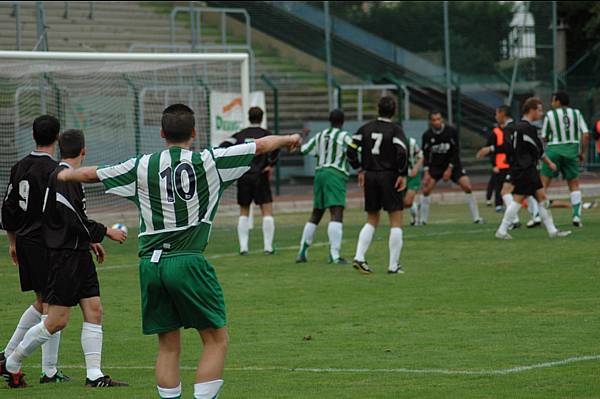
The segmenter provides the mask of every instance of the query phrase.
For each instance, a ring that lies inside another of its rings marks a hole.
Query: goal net
[[[242,115],[246,115],[249,99],[248,54],[152,54],[5,52],[0,51],[0,189],[3,196],[9,177],[11,166],[34,149],[32,134],[33,120],[41,114],[51,114],[61,121],[61,131],[68,129],[83,129],[86,139],[87,155],[83,165],[108,164],[123,161],[136,154],[155,152],[165,147],[160,135],[161,112],[170,104],[184,103],[195,111],[197,136],[194,145],[195,150],[220,144],[211,141],[210,106],[210,92],[240,93]],[[88,208],[94,213],[121,213],[128,205],[117,197],[104,195],[101,184],[85,186]],[[236,192],[234,187],[225,194],[225,202],[232,200]]]

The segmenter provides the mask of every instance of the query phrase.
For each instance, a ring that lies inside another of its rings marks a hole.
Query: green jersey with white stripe
[[[414,167],[418,160],[423,158],[423,153],[418,144],[416,139],[412,138],[409,138],[409,166],[411,169]]]
[[[255,142],[228,147],[195,152],[177,147],[171,147],[160,152],[134,157],[122,163],[97,169],[97,175],[106,188],[106,192],[126,198],[134,202],[139,211],[139,255],[144,256],[157,249],[188,253],[203,252],[208,242],[211,226],[217,210],[219,199],[226,188],[248,171],[256,150]]]
[[[317,170],[323,168],[330,167],[336,169],[349,176],[349,167],[346,153],[348,146],[354,146],[351,134],[340,129],[332,127],[319,132],[306,143],[302,146],[301,151],[303,155],[314,155],[317,159]]]
[[[566,107],[561,107],[547,112],[545,116],[542,129],[542,133],[549,146],[569,144],[579,144],[582,134],[588,132],[588,128],[581,112],[577,109]]]

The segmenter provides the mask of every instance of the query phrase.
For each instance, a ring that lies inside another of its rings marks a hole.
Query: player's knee
[[[343,216],[344,208],[340,206],[335,206],[330,208],[331,217],[331,221],[336,222],[342,223],[343,221]]]
[[[314,208],[310,218],[310,223],[312,223],[316,225],[318,225],[320,222],[324,213],[324,210],[322,209],[318,209]]]
[[[68,321],[68,315],[65,314],[47,318],[44,323],[46,328],[50,334],[53,334],[64,329],[67,325]]]
[[[103,312],[103,308],[100,301],[95,301],[88,305],[85,311],[84,317],[86,322],[100,325],[102,322]]]

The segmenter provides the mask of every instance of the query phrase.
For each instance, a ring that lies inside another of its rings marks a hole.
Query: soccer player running
[[[343,232],[343,214],[346,202],[346,187],[349,176],[349,171],[347,157],[347,149],[354,146],[352,135],[342,129],[344,122],[344,114],[342,110],[334,109],[329,116],[331,127],[319,132],[305,144],[301,148],[302,155],[316,156],[317,162],[313,187],[313,210],[309,221],[305,224],[301,240],[300,251],[296,259],[297,263],[307,262],[307,255],[308,247],[312,244],[317,227],[327,208],[330,212],[331,219],[328,225],[328,234],[330,246],[329,263],[344,264],[348,263],[340,254]]]
[[[353,262],[353,267],[363,274],[373,273],[365,259],[365,255],[371,243],[375,230],[379,223],[381,208],[388,212],[390,223],[388,273],[393,274],[404,273],[399,261],[403,244],[402,220],[404,203],[403,198],[403,192],[406,187],[406,179],[408,167],[408,144],[402,128],[391,121],[396,109],[396,102],[391,96],[385,96],[380,99],[378,103],[379,118],[362,126],[354,136],[355,147],[349,147],[348,152],[349,161],[354,168],[360,168],[358,176],[359,186],[364,189],[365,203],[365,210],[367,214],[367,221],[360,232],[355,256]]]
[[[240,215],[237,228],[240,250],[240,255],[247,255],[250,226],[249,216],[252,201],[261,208],[264,249],[266,255],[274,254],[273,242],[275,229],[270,182],[274,166],[277,162],[279,154],[278,150],[272,152],[256,156],[252,162],[250,169],[237,182],[237,201],[240,208]],[[271,133],[260,126],[263,119],[263,110],[258,107],[251,107],[248,113],[250,126],[233,135],[231,138],[220,144],[221,149],[231,146],[251,142],[257,139],[271,135]]]
[[[543,123],[542,134],[547,143],[546,155],[558,167],[558,171],[553,171],[546,165],[542,165],[541,176],[545,191],[547,191],[553,178],[558,176],[559,172],[567,180],[572,208],[572,224],[577,227],[584,227],[581,219],[582,201],[582,196],[579,183],[579,167],[585,160],[590,138],[590,133],[580,110],[569,107],[569,96],[563,92],[553,93],[551,104],[553,109],[547,112]]]
[[[22,315],[14,332],[4,351],[0,353],[0,374],[5,374],[5,359],[13,353],[29,329],[47,318],[47,304],[44,296],[47,284],[49,267],[47,250],[42,235],[42,209],[49,176],[59,164],[53,158],[60,129],[60,121],[49,115],[42,115],[35,119],[33,125],[33,137],[36,144],[35,150],[18,162],[12,167],[8,186],[2,208],[2,224],[9,238],[9,254],[14,264],[19,268],[21,291],[35,291],[35,302]],[[42,346],[42,372],[39,383],[62,382],[71,380],[57,369],[60,332]]]
[[[222,376],[228,343],[227,323],[223,293],[214,269],[203,255],[221,195],[225,189],[249,170],[255,155],[263,155],[284,147],[294,150],[302,143],[300,135],[262,137],[250,143],[192,153],[190,148],[196,135],[194,112],[184,104],[174,104],[163,110],[161,136],[166,142],[166,149],[156,153],[136,156],[122,163],[106,167],[89,167],[61,172],[59,179],[67,181],[90,182],[102,182],[109,193],[124,197],[133,201],[140,211],[139,251],[143,333],[158,334],[159,349],[156,366],[158,391],[161,398],[181,398],[179,359],[181,350],[180,328],[194,328],[198,330],[204,346],[196,373],[194,395],[195,399],[212,399],[217,397],[223,384]]]
[[[571,231],[559,231],[554,224],[549,208],[549,203],[537,169],[538,162],[541,158],[551,170],[555,170],[556,166],[544,153],[543,143],[539,137],[537,129],[532,123],[539,120],[543,117],[542,101],[537,98],[529,98],[524,103],[522,109],[523,119],[515,123],[512,141],[511,168],[511,181],[514,186],[514,199],[507,208],[500,226],[496,233],[496,238],[508,240],[513,239],[508,233],[508,229],[518,212],[525,196],[533,195],[540,205],[539,210],[540,216],[551,238],[568,236]]]
[[[419,207],[415,199],[416,196],[421,187],[421,183],[423,175],[422,168],[424,161],[423,153],[418,144],[416,139],[412,138],[408,138],[409,146],[409,169],[406,190],[404,197],[404,207],[410,209],[411,221],[411,225],[416,226],[420,225],[419,212]]]
[[[64,183],[57,180],[57,176],[62,170],[80,168],[86,153],[83,133],[79,130],[67,130],[60,135],[59,142],[61,161],[58,167],[50,174],[44,200],[42,229],[45,245],[48,249],[48,276],[45,298],[48,304],[48,317],[29,329],[17,347],[6,360],[6,378],[10,388],[19,388],[27,386],[21,367],[23,361],[39,347],[50,340],[58,333],[65,328],[69,320],[70,308],[79,304],[83,313],[84,322],[82,327],[81,342],[86,362],[87,376],[85,386],[90,387],[106,387],[123,386],[128,384],[115,381],[101,372],[101,359],[103,335],[102,328],[102,310],[98,280],[94,263],[89,250],[93,250],[99,262],[104,262],[105,251],[100,243],[105,236],[122,243],[126,238],[125,232],[109,228],[88,218],[86,214],[86,203],[83,187],[77,183]]]
[[[421,202],[421,223],[427,225],[431,200],[430,196],[439,180],[447,181],[451,180],[465,192],[468,205],[471,212],[473,222],[477,224],[483,224],[484,220],[480,217],[477,204],[472,192],[470,180],[461,164],[458,134],[457,130],[451,126],[445,124],[440,111],[434,110],[429,112],[430,128],[422,135],[422,149],[424,153],[424,163],[423,198]]]

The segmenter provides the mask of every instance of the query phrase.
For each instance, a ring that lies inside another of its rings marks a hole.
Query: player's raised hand
[[[127,235],[124,231],[119,229],[107,228],[107,231],[106,236],[110,238],[112,240],[120,243],[121,244],[127,239]]]
[[[405,177],[401,176],[399,176],[396,181],[394,186],[398,193],[406,189],[406,181]]]
[[[96,256],[98,263],[103,263],[105,258],[106,252],[102,245],[99,243],[94,243],[90,244],[91,251],[93,251]]]

